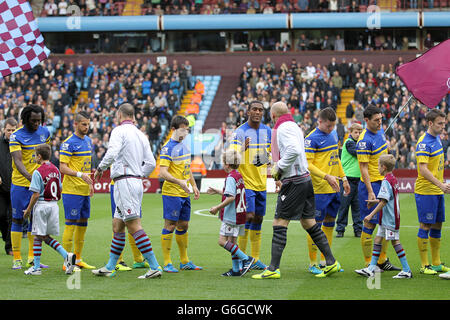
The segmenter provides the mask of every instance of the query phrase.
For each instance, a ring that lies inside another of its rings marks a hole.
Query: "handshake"
[[[270,164],[270,160],[269,153],[264,149],[263,153],[257,153],[254,158],[253,160],[253,164],[257,167],[259,167],[266,164]]]

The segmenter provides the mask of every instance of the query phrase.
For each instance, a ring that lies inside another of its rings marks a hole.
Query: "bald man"
[[[288,226],[291,220],[299,220],[314,242],[325,257],[326,264],[321,273],[314,275],[320,278],[326,277],[340,270],[340,265],[333,255],[325,235],[315,220],[315,203],[314,192],[305,152],[303,132],[295,122],[286,104],[282,102],[275,102],[271,108],[271,118],[275,125],[272,132],[272,146],[271,150],[274,163],[272,167],[272,177],[276,180],[278,196],[273,225],[273,234],[270,266],[263,272],[251,278],[258,279],[277,279],[281,277],[279,267],[283,251],[286,244]]]
[[[162,270],[152,249],[151,241],[141,225],[141,207],[143,195],[143,189],[142,178],[149,176],[156,166],[156,162],[151,151],[149,140],[134,124],[134,108],[131,104],[125,103],[119,107],[118,114],[119,125],[113,129],[111,133],[107,152],[95,171],[94,179],[98,181],[101,177],[104,171],[110,167],[110,175],[114,183],[114,201],[116,205],[113,221],[113,229],[114,235],[111,246],[109,260],[106,266],[91,272],[97,276],[112,277],[116,275],[115,267],[125,245],[125,227],[133,237],[139,250],[148,262],[150,267],[146,274],[138,277],[141,279],[154,278],[162,276]]]

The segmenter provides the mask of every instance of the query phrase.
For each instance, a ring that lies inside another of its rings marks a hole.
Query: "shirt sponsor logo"
[[[311,145],[311,140],[310,139],[306,139],[305,142],[305,147],[310,147]]]

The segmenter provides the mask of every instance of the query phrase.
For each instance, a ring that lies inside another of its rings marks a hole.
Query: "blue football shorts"
[[[316,221],[320,222],[324,220],[327,214],[332,217],[336,218],[340,205],[340,193],[329,193],[327,194],[315,194],[315,200],[316,206],[315,217]]]
[[[246,212],[254,212],[256,216],[257,215],[261,216],[265,216],[266,212],[266,204],[267,192],[265,191],[256,191],[248,189],[245,189],[246,200],[247,208]]]
[[[62,194],[63,205],[64,209],[65,217],[66,220],[73,220],[86,219],[90,218],[90,196],[86,196],[69,194]]]
[[[164,219],[174,221],[182,220],[183,221],[190,221],[191,207],[190,197],[179,197],[163,195],[162,197],[163,203],[163,215]]]
[[[12,214],[12,218],[19,220],[23,219],[23,211],[27,208],[31,198],[33,192],[29,190],[29,187],[17,186],[11,183],[11,188],[10,192],[11,198]]]
[[[415,194],[416,206],[418,215],[418,219],[420,223],[431,224],[445,222],[445,200],[443,194],[439,195],[427,195]]]
[[[360,181],[358,187],[358,196],[360,207],[360,212],[361,220],[363,221],[365,217],[371,213],[375,208],[376,206],[371,207],[370,210],[367,206],[367,204],[366,200],[368,200],[368,191],[364,183],[365,182]],[[381,181],[371,182],[372,189],[375,194],[375,196],[377,196],[381,187]],[[374,216],[370,221],[370,223],[377,224],[378,224],[379,220],[378,219],[378,213],[374,215]]]

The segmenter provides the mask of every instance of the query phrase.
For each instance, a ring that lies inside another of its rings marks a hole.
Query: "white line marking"
[[[217,220],[217,216],[216,215],[212,215],[209,213],[209,209],[200,209],[194,211],[194,214],[201,216],[216,218]],[[401,228],[417,228],[420,226],[409,226],[401,225]],[[271,222],[274,220],[264,219],[263,222]],[[450,229],[450,226],[443,226],[442,229]],[[289,223],[299,223],[299,221],[292,221]],[[207,214],[203,213],[201,212],[207,212]]]

